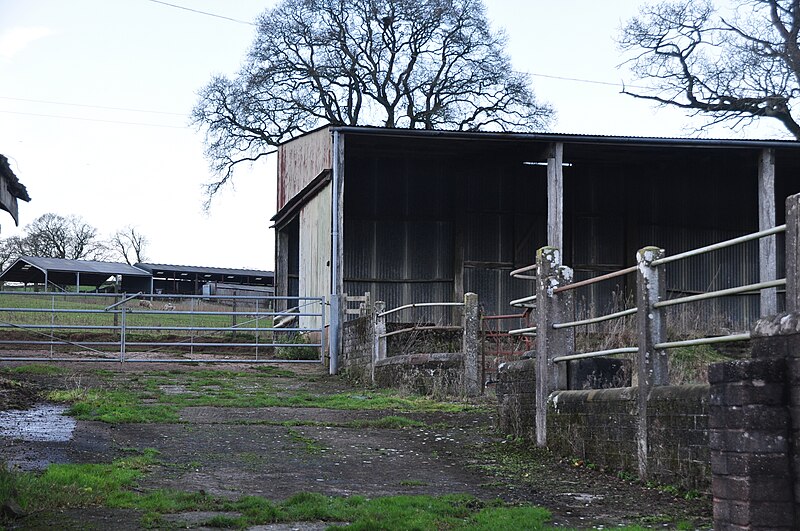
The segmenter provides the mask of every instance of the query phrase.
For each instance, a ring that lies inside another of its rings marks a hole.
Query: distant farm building
[[[133,266],[124,263],[21,256],[0,275],[0,282],[21,284],[35,287],[44,291],[56,290],[77,291],[88,289],[133,293],[140,292],[147,293],[197,295],[207,294],[263,294],[268,295],[273,293],[274,273],[270,271],[139,263]]]
[[[152,277],[152,292],[168,294],[233,294],[232,291],[241,291],[242,295],[255,293],[262,294],[274,294],[274,272],[270,271],[207,267],[144,263],[137,263],[135,267],[147,271]]]

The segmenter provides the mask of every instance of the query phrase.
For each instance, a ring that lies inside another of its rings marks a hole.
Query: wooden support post
[[[375,381],[375,366],[378,361],[386,358],[386,338],[381,336],[386,333],[386,323],[385,316],[381,315],[385,310],[385,301],[376,301],[374,305],[373,343],[371,370],[371,380],[374,385]]]
[[[536,327],[536,431],[537,445],[544,447],[547,443],[547,404],[550,394],[555,390],[566,389],[567,383],[566,365],[553,363],[553,358],[574,353],[574,328],[556,330],[551,327],[554,323],[570,321],[574,318],[574,310],[572,293],[553,294],[553,290],[560,285],[566,285],[572,281],[572,270],[561,265],[561,251],[550,246],[537,250]]]
[[[765,230],[774,227],[776,223],[776,211],[774,186],[775,174],[775,149],[763,149],[759,158],[758,190],[759,208],[759,230]],[[776,238],[775,235],[759,239],[759,256],[760,282],[775,280],[777,275]],[[768,288],[760,291],[760,317],[777,314],[777,288]]]
[[[480,380],[480,357],[479,347],[480,325],[478,295],[474,293],[466,293],[464,297],[463,326],[463,358],[464,392],[465,396],[476,396],[481,393],[482,386]]]
[[[800,198],[800,194],[796,194],[786,198],[786,226],[785,245],[786,295],[785,310],[788,312],[800,312]]]
[[[651,389],[656,386],[669,384],[668,369],[668,359],[665,351],[655,349],[655,345],[666,340],[666,323],[661,310],[655,307],[654,304],[665,297],[664,266],[651,266],[652,262],[664,256],[664,250],[654,247],[640,249],[637,254],[638,271],[637,280],[637,317],[638,339],[637,373],[638,385],[637,410],[638,419],[637,430],[637,453],[640,479],[646,479],[648,474],[647,404]]]
[[[547,232],[547,242],[548,246],[561,250],[563,247],[563,143],[554,143],[551,146],[547,162],[547,182],[548,214],[547,221],[548,225]]]

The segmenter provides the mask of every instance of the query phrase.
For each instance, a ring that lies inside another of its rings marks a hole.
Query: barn
[[[132,265],[115,262],[21,256],[0,274],[0,282],[8,282],[39,286],[47,292],[54,286],[58,289],[79,291],[88,287],[96,290],[105,285],[125,293],[134,293],[138,292],[160,294],[205,295],[273,295],[274,274],[270,271],[144,263]]]
[[[562,248],[564,263],[574,268],[578,280],[633,265],[637,249],[652,244],[674,253],[783,223],[783,199],[800,191],[800,144],[794,141],[651,138],[580,135],[409,130],[346,126],[322,128],[286,142],[278,150],[277,214],[273,218],[276,231],[276,295],[311,296],[371,293],[374,300],[384,300],[389,308],[412,302],[460,300],[465,292],[476,292],[487,315],[510,312],[509,301],[530,294],[530,283],[510,277],[510,271],[533,263],[536,249],[545,245]],[[781,275],[782,246],[777,236],[674,266],[668,273],[669,296],[707,291]],[[748,294],[724,302],[743,324],[761,311],[758,295]],[[629,285],[598,286],[583,294],[585,305],[607,306],[618,292],[630,292]],[[434,310],[428,317],[438,322],[448,318]],[[334,327],[343,313],[337,308],[331,318]]]

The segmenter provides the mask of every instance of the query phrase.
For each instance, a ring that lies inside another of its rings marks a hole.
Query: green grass
[[[79,382],[72,388],[50,392],[47,396],[52,401],[70,404],[69,414],[81,420],[97,420],[111,423],[178,422],[180,408],[196,406],[253,408],[274,407],[308,407],[344,410],[388,410],[402,412],[459,412],[480,410],[475,406],[460,402],[444,402],[425,397],[401,394],[391,390],[375,390],[358,392],[314,393],[300,389],[288,390],[276,387],[273,379],[294,376],[292,372],[278,368],[261,370],[237,371],[204,369],[198,370],[162,370],[116,376],[105,373],[101,375],[102,387],[83,387]],[[347,427],[393,429],[424,426],[423,423],[398,415],[389,415],[379,419],[350,422]]]
[[[302,445],[306,453],[314,455],[322,452],[326,449],[316,441],[304,435],[298,431],[292,428],[288,428],[287,433],[292,440]]]
[[[40,375],[49,376],[66,374],[68,370],[57,366],[35,363],[23,365],[12,367],[1,368],[2,372],[7,374],[28,375]]]

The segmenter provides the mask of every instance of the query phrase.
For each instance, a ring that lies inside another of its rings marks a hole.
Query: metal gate
[[[513,335],[509,333],[509,329],[529,326],[530,309],[518,314],[502,315],[481,315],[482,365],[482,380],[484,384],[484,388],[495,383],[499,364],[505,362],[520,359],[525,352],[532,349],[532,338],[527,336]]]
[[[320,363],[324,360],[325,340],[325,299],[313,297],[164,295],[138,293],[134,295],[60,292],[54,293],[7,291],[0,293],[0,361],[94,361],[182,363],[193,362],[261,363],[272,362]]]

